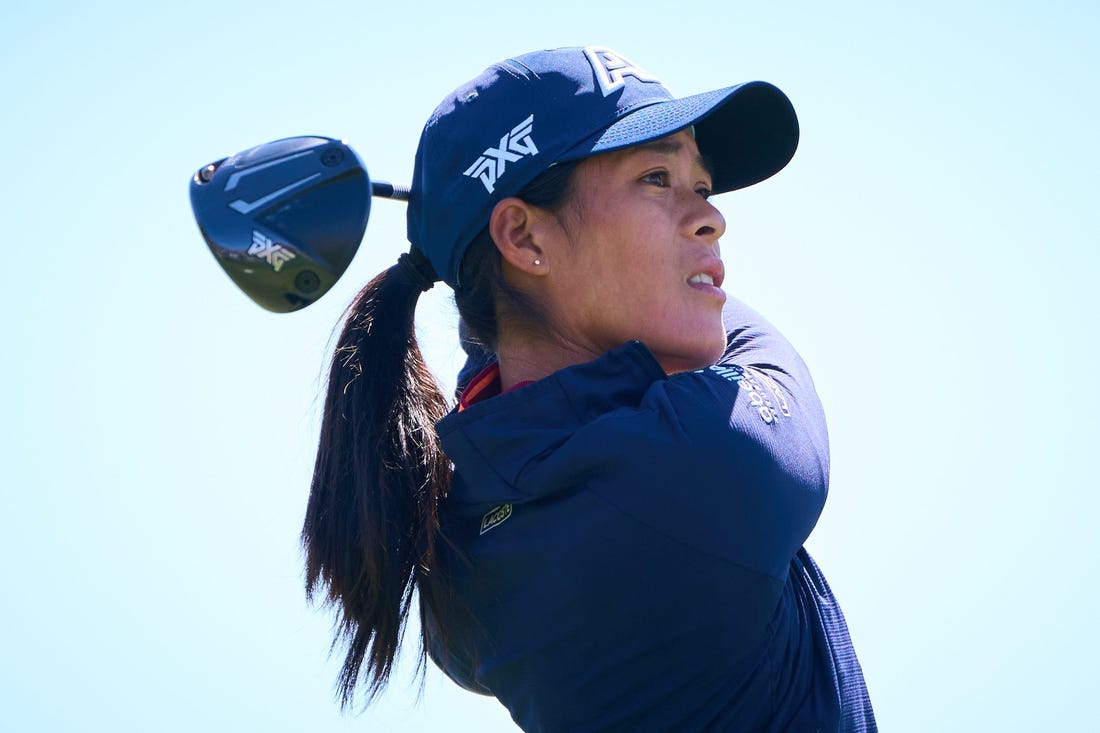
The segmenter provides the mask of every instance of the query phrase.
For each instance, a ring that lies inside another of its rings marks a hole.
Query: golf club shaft
[[[409,199],[409,187],[397,185],[388,182],[375,180],[371,182],[372,192],[372,196],[381,197],[405,201]]]

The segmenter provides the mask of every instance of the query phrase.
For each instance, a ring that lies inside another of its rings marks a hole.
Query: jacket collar
[[[455,410],[436,424],[444,450],[455,466],[459,479],[453,485],[450,500],[462,502],[524,502],[541,495],[552,488],[524,481],[524,472],[567,440],[583,425],[617,408],[637,408],[650,384],[668,378],[648,348],[634,340],[592,361],[566,368],[521,388]]]

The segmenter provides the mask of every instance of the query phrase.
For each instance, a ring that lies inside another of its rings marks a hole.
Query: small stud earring
[[[535,259],[533,263],[536,267],[537,266],[541,265],[541,260],[539,259]]]

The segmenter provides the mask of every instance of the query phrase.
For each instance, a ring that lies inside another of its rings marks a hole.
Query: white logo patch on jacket
[[[482,535],[506,521],[512,514],[512,505],[509,503],[494,507],[482,517],[480,534]]]

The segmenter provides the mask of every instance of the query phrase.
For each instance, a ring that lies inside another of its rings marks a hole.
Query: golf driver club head
[[[302,309],[324,295],[347,269],[363,238],[370,212],[372,185],[361,159],[346,143],[326,137],[304,136],[273,141],[202,167],[191,179],[190,198],[195,219],[213,255],[235,284],[265,310],[284,313]],[[403,197],[390,186],[390,197]]]

